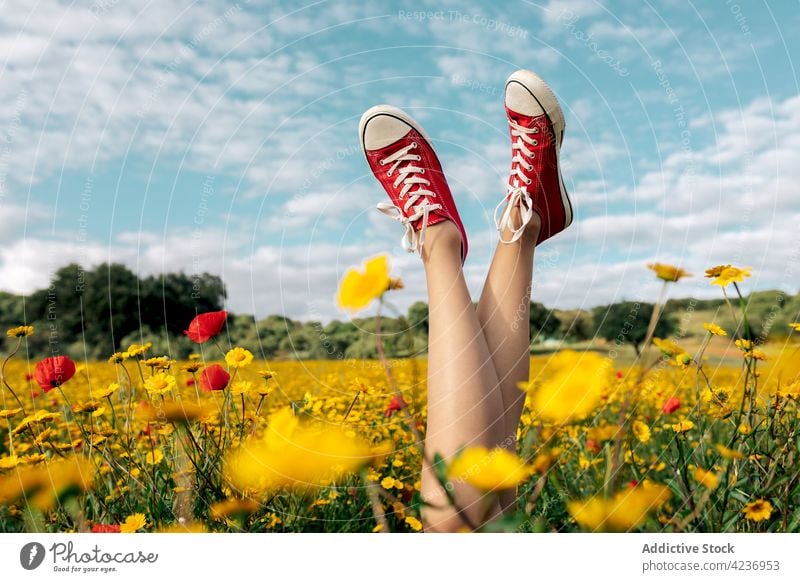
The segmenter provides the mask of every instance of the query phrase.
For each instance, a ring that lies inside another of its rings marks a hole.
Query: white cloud
[[[548,0],[543,6],[541,13],[544,22],[552,28],[560,27],[564,21],[576,17],[581,18],[594,16],[604,12],[604,4],[599,0]]]

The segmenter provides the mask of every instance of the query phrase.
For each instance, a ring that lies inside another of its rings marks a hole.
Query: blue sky
[[[225,278],[231,311],[321,319],[341,317],[331,301],[343,270],[374,254],[386,251],[407,287],[395,300],[400,309],[425,295],[419,259],[400,250],[401,228],[373,208],[385,196],[369,172],[358,147],[357,124],[362,111],[378,102],[404,107],[426,127],[441,157],[471,239],[466,270],[470,287],[477,297],[496,238],[491,215],[504,190],[511,155],[502,104],[505,77],[520,67],[536,71],[552,85],[566,111],[567,131],[562,152],[577,219],[571,229],[538,248],[533,297],[549,305],[573,309],[623,299],[654,300],[658,287],[644,265],[655,260],[680,264],[697,275],[673,289],[673,295],[713,296],[701,270],[722,262],[754,267],[750,288],[797,291],[800,256],[800,163],[800,87],[796,62],[800,55],[800,19],[795,3],[580,1],[568,2],[315,2],[40,2],[4,1],[0,26],[0,216],[0,288],[22,293],[45,286],[52,271],[73,260],[89,266],[114,259],[141,273],[211,271]]]

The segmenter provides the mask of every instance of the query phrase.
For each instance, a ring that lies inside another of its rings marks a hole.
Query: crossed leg
[[[529,347],[530,343],[529,319],[532,284],[534,251],[541,223],[539,216],[534,213],[521,238],[510,244],[498,243],[478,305],[477,313],[498,379],[503,406],[500,445],[512,452],[516,450],[518,426],[526,395],[518,388],[518,383],[528,379],[530,368]],[[504,512],[513,510],[516,500],[516,492],[512,490],[501,491],[500,504]],[[515,209],[511,212],[514,224],[520,224],[519,211]],[[502,240],[510,240],[510,231],[501,232]]]
[[[501,509],[496,496],[485,495],[464,482],[453,482],[457,510],[451,505],[429,462],[437,452],[448,463],[463,446],[479,445],[489,448],[499,446],[506,429],[502,396],[497,374],[463,275],[460,252],[461,235],[451,221],[429,227],[426,241],[421,253],[426,274],[429,302],[428,395],[428,416],[422,477],[422,496],[428,505],[422,511],[426,531],[455,531],[478,526],[501,514]]]

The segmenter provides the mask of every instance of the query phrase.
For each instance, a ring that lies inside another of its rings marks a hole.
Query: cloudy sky
[[[795,3],[558,1],[366,3],[359,1],[293,2],[4,0],[0,7],[0,288],[20,293],[46,286],[51,272],[72,260],[87,265],[119,260],[143,275],[166,271],[213,272],[225,278],[231,311],[322,319],[338,316],[332,298],[343,270],[383,251],[407,285],[396,301],[401,308],[425,295],[419,259],[400,250],[401,228],[373,207],[385,198],[358,149],[357,122],[364,109],[381,102],[403,107],[422,122],[435,141],[471,238],[466,268],[471,288],[477,295],[496,238],[491,215],[504,190],[511,155],[502,104],[504,78],[518,68],[531,68],[549,81],[562,103],[568,123],[562,158],[577,218],[570,230],[538,248],[534,298],[554,307],[585,307],[620,299],[654,299],[658,288],[643,265],[654,260],[678,264],[697,274],[673,294],[703,296],[716,293],[701,276],[703,269],[722,262],[754,267],[748,288],[798,290],[800,262],[800,89],[796,59],[800,58],[800,17]]]

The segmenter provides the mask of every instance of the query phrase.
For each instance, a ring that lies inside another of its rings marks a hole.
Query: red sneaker
[[[513,233],[511,239],[502,243],[512,243],[519,239],[534,212],[541,217],[541,226],[537,245],[567,228],[572,222],[573,217],[572,206],[562,179],[559,162],[559,154],[565,128],[564,116],[557,99],[548,85],[538,75],[526,70],[520,70],[510,75],[505,87],[505,105],[512,143],[512,163],[507,195],[495,209],[495,220],[499,232],[508,226]],[[516,229],[512,223],[511,212],[514,207],[520,207],[521,225]],[[505,204],[505,209],[498,220],[498,212]]]
[[[361,119],[359,129],[360,142],[370,167],[390,198],[391,203],[378,203],[378,209],[401,223],[407,229],[402,239],[402,246],[410,253],[423,247],[427,227],[448,220],[453,221],[460,231],[462,238],[462,264],[466,257],[468,248],[467,237],[439,161],[430,140],[418,123],[400,109],[386,105],[378,105],[365,112]]]

